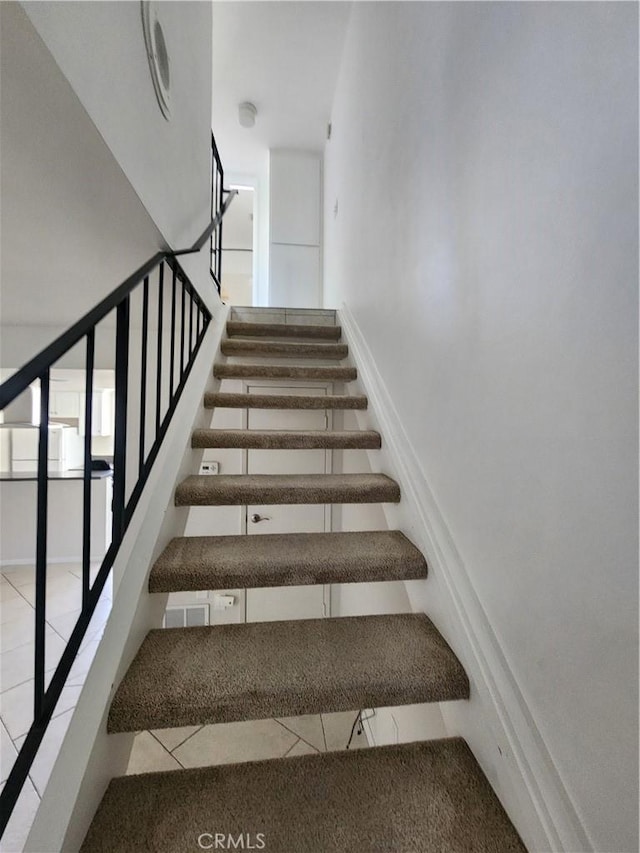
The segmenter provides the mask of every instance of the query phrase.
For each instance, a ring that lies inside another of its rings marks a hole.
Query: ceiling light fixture
[[[239,122],[242,127],[251,128],[255,125],[257,114],[257,110],[254,104],[248,102],[239,103],[238,114]]]

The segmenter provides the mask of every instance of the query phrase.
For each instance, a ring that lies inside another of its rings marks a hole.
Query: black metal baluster
[[[222,253],[223,242],[222,244],[223,234],[222,227],[223,223],[220,221],[218,233],[218,241],[217,274],[218,285],[220,289],[222,283],[221,279]],[[219,160],[219,177],[220,181],[219,186],[219,194],[218,209],[222,210],[224,199],[224,174],[221,162]]]
[[[191,287],[189,287],[189,297],[190,301],[189,316],[189,360],[190,362],[193,350],[193,312],[194,306],[193,291]]]
[[[126,442],[127,420],[128,383],[129,333],[130,309],[130,299],[128,295],[117,307],[115,382],[115,407],[114,466],[113,504],[113,541],[119,543],[124,535],[126,479]]]
[[[164,269],[164,262],[162,262],[159,271],[158,296],[158,327],[157,350],[157,365],[156,388],[156,428],[155,426],[156,440],[160,430],[161,416],[162,375],[163,313],[163,291]]]
[[[169,396],[169,407],[173,398],[175,365],[175,344],[176,322],[176,266],[173,267],[172,286],[171,324],[170,357],[170,373]]]
[[[140,419],[139,426],[140,430],[139,453],[139,476],[141,476],[145,457],[146,406],[147,378],[147,361],[148,317],[149,289],[149,281],[148,276],[144,278],[143,289],[143,304],[142,323],[141,346],[141,372],[140,377],[141,381],[140,394]]]
[[[48,463],[50,368],[46,368],[40,379],[40,421],[39,425],[37,515],[35,598],[35,647],[34,670],[34,721],[38,721],[42,711],[45,688],[45,634],[46,600],[47,548],[48,522]]]
[[[95,327],[88,332],[86,339],[85,397],[84,444],[83,499],[83,537],[82,568],[82,608],[84,609],[87,605],[90,589],[91,507],[91,492],[92,458],[91,448],[92,436],[92,426],[93,378],[95,351]]]
[[[38,442],[34,684],[34,719],[0,794],[0,836],[4,830],[22,790],[81,646],[82,641],[115,560],[127,526],[145,489],[152,466],[157,457],[192,370],[204,336],[212,316],[174,256],[199,251],[195,244],[191,249],[175,253],[158,253],[62,335],[0,386],[0,410],[8,405],[34,382],[39,380],[41,391]],[[51,367],[82,339],[86,340],[85,369],[84,447],[82,534],[82,608],[46,690],[46,652],[48,495],[50,375]],[[95,381],[96,343],[96,325],[116,309],[115,350],[115,413],[112,542],[92,583],[91,568],[92,465],[93,400]],[[132,444],[129,451],[139,450],[139,475],[132,489],[127,493],[128,402],[131,307],[130,295],[142,283],[144,287],[142,333],[140,447]],[[144,460],[148,370],[149,278],[159,264],[159,275],[156,398],[156,437]],[[163,417],[162,406],[162,382],[168,366],[164,364],[163,340],[164,304],[164,263],[172,269],[172,286],[169,401]],[[180,380],[176,382],[176,344],[177,278],[181,283]],[[201,248],[210,234],[217,235],[212,221],[198,242]],[[186,288],[189,292],[189,340],[186,348]],[[216,172],[215,200],[221,193],[220,176]]]
[[[180,347],[180,381],[181,383],[184,375],[185,358],[184,360],[185,333],[185,284],[181,277],[181,280],[181,324]]]

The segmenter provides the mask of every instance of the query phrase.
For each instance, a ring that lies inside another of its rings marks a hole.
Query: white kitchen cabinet
[[[50,416],[61,418],[79,418],[81,396],[79,392],[75,391],[55,391],[50,394]]]
[[[92,399],[92,436],[109,436],[113,434],[114,426],[114,389],[98,389],[93,392]],[[85,432],[85,396],[81,394],[81,409],[79,415],[79,434],[83,436]]]

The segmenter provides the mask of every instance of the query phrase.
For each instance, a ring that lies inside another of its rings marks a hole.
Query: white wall
[[[169,55],[171,83],[171,120],[167,121],[158,108],[148,65],[141,21],[140,4],[135,2],[92,2],[26,2],[24,8],[148,211],[171,246],[176,248],[191,244],[208,223],[210,211],[211,32],[211,4],[199,2],[164,2],[156,4]]]
[[[0,131],[2,196],[2,330],[2,367],[18,367],[57,336],[166,244],[192,243],[208,222],[210,183],[209,162],[210,75],[202,72],[210,61],[209,4],[181,3],[179,26],[175,4],[162,4],[175,74],[174,119],[168,124],[157,107],[147,66],[140,67],[144,52],[139,3],[61,3],[21,3],[0,3],[2,22]],[[183,258],[185,266],[209,304],[220,306],[208,274],[207,249],[197,257]]]
[[[333,133],[325,154],[325,304],[333,307],[345,302],[364,337],[462,559],[535,726],[594,850],[637,850],[637,126],[637,7],[630,4],[354,4],[332,115]]]

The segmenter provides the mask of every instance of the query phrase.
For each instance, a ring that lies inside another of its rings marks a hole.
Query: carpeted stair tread
[[[256,475],[190,475],[178,485],[175,492],[175,506],[210,506],[256,504],[267,505],[279,504],[354,503],[397,503],[400,499],[400,489],[395,481],[383,474],[291,474],[281,475],[260,474]]]
[[[344,359],[348,354],[348,348],[347,344],[331,343],[284,342],[240,340],[229,339],[222,341],[221,352],[227,356],[248,356],[285,358],[296,357],[324,359]]]
[[[214,365],[214,377],[221,379],[230,378],[247,378],[331,381],[349,382],[357,378],[357,369],[352,367],[302,366],[250,364],[236,364],[220,363]]]
[[[437,629],[424,614],[384,615],[253,623],[155,630],[149,632],[115,694],[109,711],[108,731],[118,732],[333,712],[364,708],[466,699],[469,695],[469,683],[464,669]]]
[[[381,438],[379,433],[373,431],[345,430],[292,431],[280,430],[212,429],[196,429],[192,435],[192,448],[237,448],[270,449],[378,449],[381,445]]]
[[[192,853],[202,832],[203,844],[213,844],[216,832],[236,843],[239,835],[256,847],[262,844],[266,853],[444,853],[526,853],[525,847],[464,739],[449,738],[429,741],[260,761],[118,777],[111,781],[87,833],[80,853],[129,853],[133,850],[147,850],[156,853]]]
[[[392,581],[426,578],[427,565],[423,555],[400,531],[381,531],[269,534],[250,536],[181,537],[172,540],[153,566],[149,577],[149,592],[158,593],[217,589],[251,588],[340,583]]]
[[[307,338],[314,339],[339,340],[341,336],[341,326],[294,324],[268,323],[255,323],[236,321],[228,321],[226,325],[227,335],[232,336],[264,337]]]
[[[235,408],[280,409],[292,410],[305,409],[325,409],[366,410],[368,401],[365,395],[290,395],[215,393],[207,392],[204,397],[204,408],[214,408],[218,407]]]

